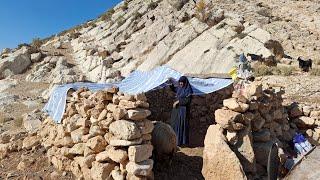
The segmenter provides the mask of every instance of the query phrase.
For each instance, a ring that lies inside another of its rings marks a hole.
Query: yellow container
[[[227,73],[230,75],[233,80],[236,80],[237,78],[237,69],[238,68],[234,67]]]

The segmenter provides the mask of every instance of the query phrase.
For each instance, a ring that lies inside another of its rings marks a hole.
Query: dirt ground
[[[39,149],[28,151],[23,151],[10,153],[8,157],[0,161],[0,180],[4,179],[31,180],[42,180],[51,179],[51,173],[55,171],[54,166],[50,165],[47,158],[45,154],[45,150],[42,148],[37,148]],[[68,180],[74,179],[72,173],[63,173],[61,172],[53,179]],[[17,170],[18,165],[24,159],[25,166]]]

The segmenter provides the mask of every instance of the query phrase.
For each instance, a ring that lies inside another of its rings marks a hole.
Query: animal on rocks
[[[259,55],[248,53],[247,56],[250,56],[252,61],[263,61],[263,55]]]
[[[154,152],[153,153],[155,162],[158,159],[168,158],[171,160],[174,154],[177,150],[177,142],[176,135],[174,131],[171,126],[163,122],[155,121],[153,122],[154,126],[154,129],[152,133],[152,144],[154,148]]]
[[[312,69],[312,61],[311,59],[305,60],[304,60],[300,57],[298,57],[299,67],[302,71],[307,72],[311,69]]]

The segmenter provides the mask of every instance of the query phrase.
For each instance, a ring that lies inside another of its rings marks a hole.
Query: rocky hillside
[[[320,40],[320,3],[316,0],[294,1],[284,0],[280,1],[274,0],[170,0],[125,0],[96,19],[60,33],[53,37],[43,40],[35,40],[29,45],[24,43],[15,49],[4,49],[0,55],[0,134],[10,132],[6,139],[0,143],[9,142],[13,144],[10,148],[16,150],[22,148],[22,140],[17,141],[17,136],[25,137],[27,133],[33,134],[39,128],[44,117],[40,110],[48,99],[51,91],[55,85],[83,81],[108,83],[121,80],[135,70],[148,71],[158,66],[164,65],[190,76],[219,76],[224,75],[236,64],[241,53],[258,55],[273,65],[279,63],[277,67],[270,68],[266,66],[258,71],[259,75],[271,75],[273,70],[281,73],[276,76],[267,76],[260,79],[265,85],[285,88],[284,100],[287,105],[295,101],[299,103],[300,109],[316,110],[320,108],[319,95],[319,77],[310,75],[320,73]],[[176,179],[190,177],[201,178],[202,158],[202,148],[196,149],[182,148],[179,155],[175,156],[173,164],[178,165],[180,169],[163,167],[164,171],[160,171],[161,167],[156,167],[156,177],[169,177],[174,171]],[[17,159],[21,158],[27,166],[35,166],[29,171],[21,167],[29,173],[44,171],[42,166],[48,167],[39,177],[50,177],[60,178],[61,174],[51,174],[53,167],[36,160],[35,157],[41,156],[40,160],[45,159],[45,153],[40,147],[31,151],[18,152],[2,162],[0,169],[0,178],[16,177],[11,171],[18,165]],[[296,59],[300,56],[313,59],[314,64],[312,73],[301,73],[298,68]],[[213,114],[215,108],[208,108],[213,104],[205,104],[209,107],[197,114],[193,112],[193,119],[213,123],[212,118],[206,116]],[[72,175],[64,173],[65,179],[71,179]],[[156,103],[159,107],[158,102],[150,102],[151,106]],[[209,97],[205,103],[212,101]],[[197,106],[204,109],[203,104]],[[291,71],[297,71],[294,76]],[[162,111],[161,118],[165,117]]]

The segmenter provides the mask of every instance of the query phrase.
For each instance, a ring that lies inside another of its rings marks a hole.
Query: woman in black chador
[[[192,94],[193,92],[190,84],[187,78],[188,77],[182,76],[179,80],[179,85],[178,87],[174,87],[173,85],[170,86],[173,91],[176,92],[176,100],[173,105],[173,108],[171,116],[171,125],[175,132],[177,136],[177,145],[179,146],[184,145],[188,145],[189,143],[189,124],[190,110],[190,106],[192,98]]]

